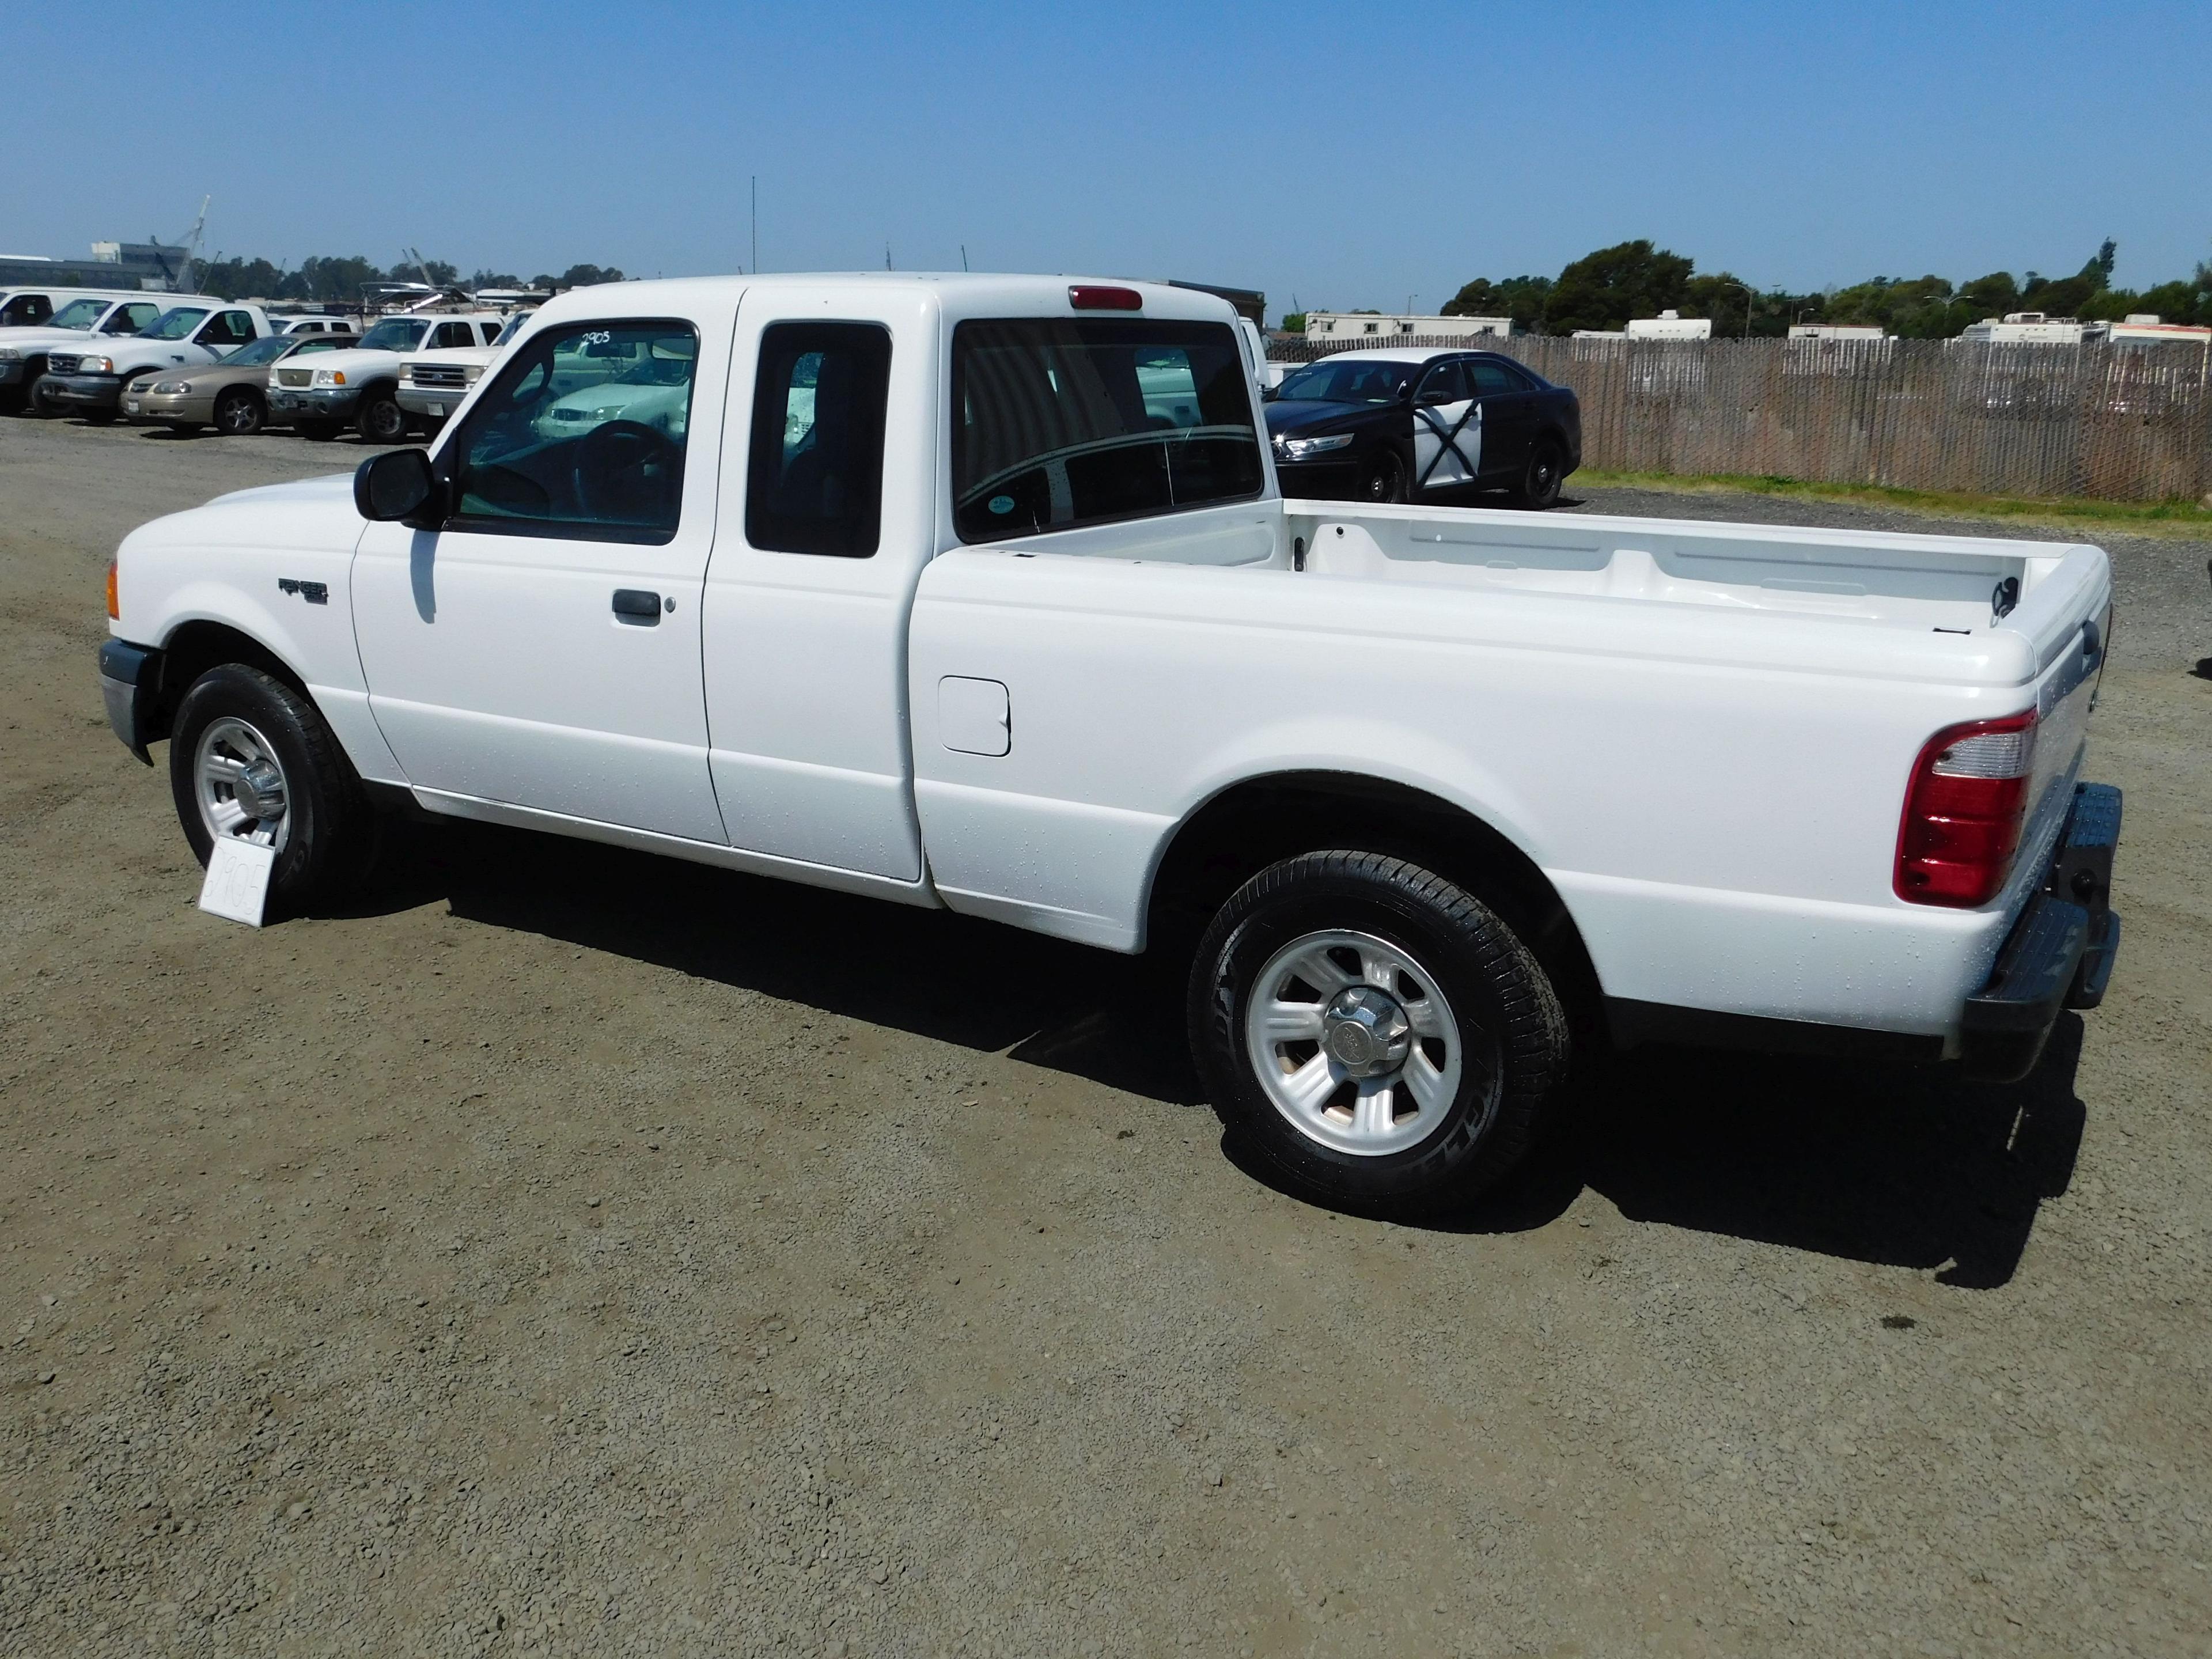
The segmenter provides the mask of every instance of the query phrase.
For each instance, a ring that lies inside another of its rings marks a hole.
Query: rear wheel
[[[1520,505],[1536,510],[1548,509],[1559,501],[1566,473],[1565,451],[1556,440],[1547,438],[1537,441],[1515,492]]]
[[[1406,471],[1403,461],[1395,451],[1384,449],[1371,463],[1363,477],[1359,489],[1360,498],[1371,502],[1399,502],[1406,500]]]
[[[218,839],[229,838],[270,848],[276,855],[269,892],[271,914],[294,912],[340,895],[362,878],[373,847],[374,818],[360,780],[319,711],[295,690],[255,667],[228,663],[204,672],[184,695],[172,724],[170,763],[173,795],[183,829],[198,860],[206,864]]]
[[[1525,1156],[1568,1066],[1568,1023],[1546,974],[1523,944],[1494,913],[1452,881],[1401,860],[1359,851],[1311,853],[1273,865],[1242,887],[1209,926],[1193,966],[1187,1009],[1194,1058],[1224,1119],[1291,1182],[1334,1200],[1413,1210],[1470,1196],[1503,1179]]]
[[[223,435],[250,435],[260,431],[265,418],[265,406],[263,399],[252,388],[240,386],[226,391],[216,400],[213,411],[215,426]]]
[[[380,444],[396,444],[404,441],[408,417],[389,391],[372,391],[364,395],[356,417],[357,431],[365,441]]]

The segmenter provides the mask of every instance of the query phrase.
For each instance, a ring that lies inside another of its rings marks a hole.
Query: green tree
[[[502,273],[480,268],[467,278],[465,286],[472,289],[486,289],[518,288],[523,286],[521,278],[511,273]]]
[[[1306,315],[1304,312],[1287,313],[1282,318],[1280,327],[1283,331],[1304,334],[1306,327]]]
[[[1541,331],[1549,306],[1553,283],[1549,277],[1522,275],[1495,283],[1482,277],[1466,283],[1441,309],[1445,316],[1504,316],[1511,319],[1514,327],[1523,331]]]
[[[1619,330],[1632,318],[1648,317],[1681,305],[1693,268],[1692,260],[1658,248],[1647,238],[1596,251],[1565,266],[1552,289],[1546,325],[1549,332],[1564,333],[1577,329]]]
[[[318,301],[358,300],[363,285],[388,280],[386,272],[361,255],[348,258],[311,256],[302,260],[299,268],[286,283],[284,297]]]

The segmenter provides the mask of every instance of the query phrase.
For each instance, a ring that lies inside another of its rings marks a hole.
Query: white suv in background
[[[436,425],[451,416],[488,368],[528,320],[532,312],[520,311],[511,314],[490,345],[434,349],[407,357],[401,365],[396,398],[400,409]]]

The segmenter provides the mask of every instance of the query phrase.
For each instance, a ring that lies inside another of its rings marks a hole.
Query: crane
[[[176,291],[191,292],[193,268],[198,264],[211,194],[204,197],[197,218],[188,232],[176,242],[165,246],[157,237],[149,237],[149,244],[155,250],[155,258]],[[162,255],[166,252],[181,252],[183,257],[179,267],[173,270]]]

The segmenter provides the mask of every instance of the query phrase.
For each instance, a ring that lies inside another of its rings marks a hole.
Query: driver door
[[[1412,498],[1418,500],[1422,491],[1468,483],[1474,480],[1481,466],[1482,421],[1471,399],[1460,359],[1449,359],[1431,365],[1415,388],[1413,408],[1415,464]]]
[[[447,483],[450,515],[435,529],[372,522],[359,544],[351,580],[357,637],[373,713],[410,783],[419,789],[710,843],[726,842],[708,768],[700,641],[702,586],[715,524],[718,459],[733,318],[700,311],[687,315],[554,325],[524,336],[434,455],[434,470]]]

